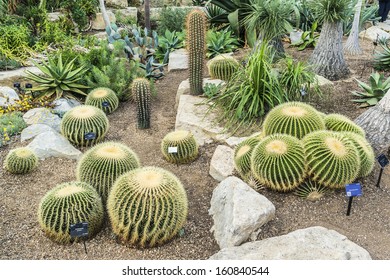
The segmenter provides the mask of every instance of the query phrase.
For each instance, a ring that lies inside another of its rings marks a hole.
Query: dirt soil
[[[136,128],[136,109],[134,104],[129,102],[121,103],[117,111],[109,115],[110,127],[106,140],[120,141],[132,148],[139,156],[143,166],[159,166],[176,174],[186,188],[189,200],[189,213],[184,235],[160,247],[141,250],[127,247],[118,243],[108,224],[95,238],[87,241],[88,255],[85,254],[82,243],[60,245],[52,242],[42,232],[37,221],[37,207],[44,194],[59,183],[75,180],[76,160],[51,158],[41,161],[38,169],[27,175],[12,175],[0,168],[0,259],[38,259],[102,259],[106,260],[117,259],[206,259],[219,250],[211,232],[212,219],[208,214],[213,189],[219,184],[209,174],[209,164],[213,153],[218,143],[202,146],[200,150],[200,157],[191,164],[177,166],[166,162],[162,157],[160,150],[160,144],[163,137],[174,129],[176,114],[174,107],[176,92],[181,81],[187,78],[187,71],[168,72],[166,77],[156,83],[157,94],[152,103],[151,129],[141,130]],[[380,189],[375,186],[380,167],[376,165],[372,174],[361,181],[363,188],[363,196],[354,198],[351,215],[346,217],[346,212],[348,200],[343,191],[332,192],[316,202],[310,202],[291,194],[283,194],[263,189],[259,191],[276,206],[276,218],[263,227],[258,237],[260,239],[286,234],[295,230],[317,225],[338,231],[352,241],[366,249],[374,259],[390,260],[390,206],[390,167],[385,170]],[[367,81],[372,70],[371,59],[374,45],[363,41],[364,55],[346,58],[351,70],[351,76],[344,80],[336,82],[333,90],[327,90],[323,99],[310,100],[312,104],[325,113],[337,112],[355,119],[363,110],[350,101],[353,97],[349,90],[359,89],[353,77]],[[16,141],[0,149],[0,165],[10,149],[28,144]],[[294,57],[307,58],[313,50],[301,52],[288,48],[287,52],[292,53]]]

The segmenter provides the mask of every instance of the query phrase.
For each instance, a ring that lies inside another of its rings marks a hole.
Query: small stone
[[[95,30],[105,30],[105,24],[102,13],[96,13],[96,17],[94,19],[92,23],[92,29]],[[115,15],[114,15],[112,11],[107,10],[107,12],[109,19],[111,23],[115,23],[116,21]]]
[[[118,8],[124,8],[128,7],[128,1],[126,0],[105,0],[106,5],[107,7]]]
[[[212,157],[210,164],[210,168],[209,173],[212,177],[218,181],[222,181],[233,174],[234,170],[234,150],[231,148],[227,146],[222,145],[218,145]]]
[[[45,108],[35,108],[30,110],[23,115],[23,118],[27,125],[38,124],[45,124],[51,127],[57,131],[59,132],[60,130],[61,118],[58,116],[54,114],[49,110]]]
[[[301,37],[303,33],[303,31],[299,30],[295,30],[290,32],[290,40],[291,44],[295,44],[300,42],[302,41]]]
[[[248,138],[249,137],[236,137],[232,136],[234,137],[228,137],[230,138],[226,139],[226,144],[227,144],[232,148],[234,148],[239,144]]]
[[[58,115],[62,116],[68,111],[77,106],[80,106],[81,104],[80,102],[74,99],[69,99],[61,98],[54,101],[53,101],[52,105],[56,106],[53,109],[54,113]]]
[[[0,106],[4,106],[5,108],[8,104],[9,105],[15,104],[15,101],[20,99],[17,93],[13,88],[6,86],[0,86]]]
[[[51,131],[55,132],[55,130],[49,126],[44,124],[34,124],[24,129],[21,133],[21,142],[23,142],[30,139],[35,137],[40,134],[45,132],[49,132]]]

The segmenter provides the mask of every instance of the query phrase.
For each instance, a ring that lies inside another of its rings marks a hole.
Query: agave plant
[[[298,42],[291,45],[291,46],[295,46],[298,47],[298,50],[301,51],[307,48],[311,47],[315,47],[319,37],[320,36],[318,32],[316,32],[318,25],[317,21],[315,21],[312,25],[310,30],[308,31],[304,31],[301,36],[301,40]]]
[[[237,38],[234,37],[231,33],[231,31],[219,31],[209,30],[207,33],[206,40],[207,48],[207,52],[206,57],[211,58],[219,54],[232,52],[237,48],[239,44]]]
[[[390,88],[390,77],[385,80],[384,75],[377,72],[371,74],[369,79],[370,85],[356,79],[359,86],[365,92],[353,91],[352,94],[361,98],[359,99],[351,100],[358,103],[362,103],[360,107],[367,107],[376,105],[382,98]]]
[[[378,44],[382,47],[383,51],[381,52],[376,52],[376,54],[374,56],[374,68],[378,70],[389,70],[390,68],[390,49],[388,45],[388,39],[384,38],[378,38]]]
[[[90,88],[79,83],[88,69],[84,66],[74,69],[75,58],[70,61],[63,63],[61,53],[58,57],[57,63],[53,58],[49,58],[48,62],[43,62],[42,65],[34,62],[34,65],[40,69],[44,75],[41,76],[27,70],[27,77],[32,80],[38,83],[38,87],[32,89],[33,92],[38,92],[33,95],[37,98],[44,98],[42,97],[50,98],[54,95],[56,100],[62,97],[71,98],[77,98],[74,94],[78,94],[84,96],[88,95],[82,90]]]

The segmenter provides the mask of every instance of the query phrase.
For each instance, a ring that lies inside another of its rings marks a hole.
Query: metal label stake
[[[347,211],[346,215],[349,216],[351,211],[353,197],[362,195],[361,187],[360,183],[354,183],[346,185],[346,194],[349,199]]]

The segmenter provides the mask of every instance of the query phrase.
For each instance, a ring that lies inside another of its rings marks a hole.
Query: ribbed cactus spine
[[[177,235],[182,228],[186,220],[188,211],[188,202],[186,193],[184,187],[176,176],[170,172],[158,167],[143,167],[127,172],[118,178],[110,192],[107,204],[107,208],[109,217],[113,231],[123,243],[139,247],[151,247],[161,245],[173,238]]]
[[[193,95],[201,95],[203,92],[203,76],[205,48],[206,44],[205,41],[207,20],[205,15],[203,11],[197,10],[192,10],[188,15],[186,20],[187,34],[187,43],[189,54],[189,73],[190,93]]]
[[[168,133],[163,139],[161,145],[161,150],[164,157],[168,162],[179,164],[180,163],[188,163],[194,160],[198,157],[198,145],[193,134],[189,131],[181,130]]]
[[[117,109],[119,104],[119,100],[117,96],[114,91],[108,88],[101,87],[93,90],[87,95],[85,102],[86,105],[89,105],[94,106],[102,110],[107,114],[111,113]]]
[[[239,63],[233,58],[223,58],[219,59],[214,59],[210,62],[209,69],[209,73],[212,79],[218,79],[226,81],[230,80],[230,79],[237,70],[239,66]]]
[[[4,161],[4,168],[11,173],[16,174],[25,174],[30,172],[36,168],[38,164],[38,158],[32,150],[26,147],[20,147],[22,148],[17,148],[10,151],[7,155]]]
[[[147,79],[143,78],[138,78],[133,81],[132,86],[132,94],[134,99],[136,103],[137,108],[138,128],[143,129],[150,128],[150,115],[151,107],[150,109],[151,94],[150,83]]]

